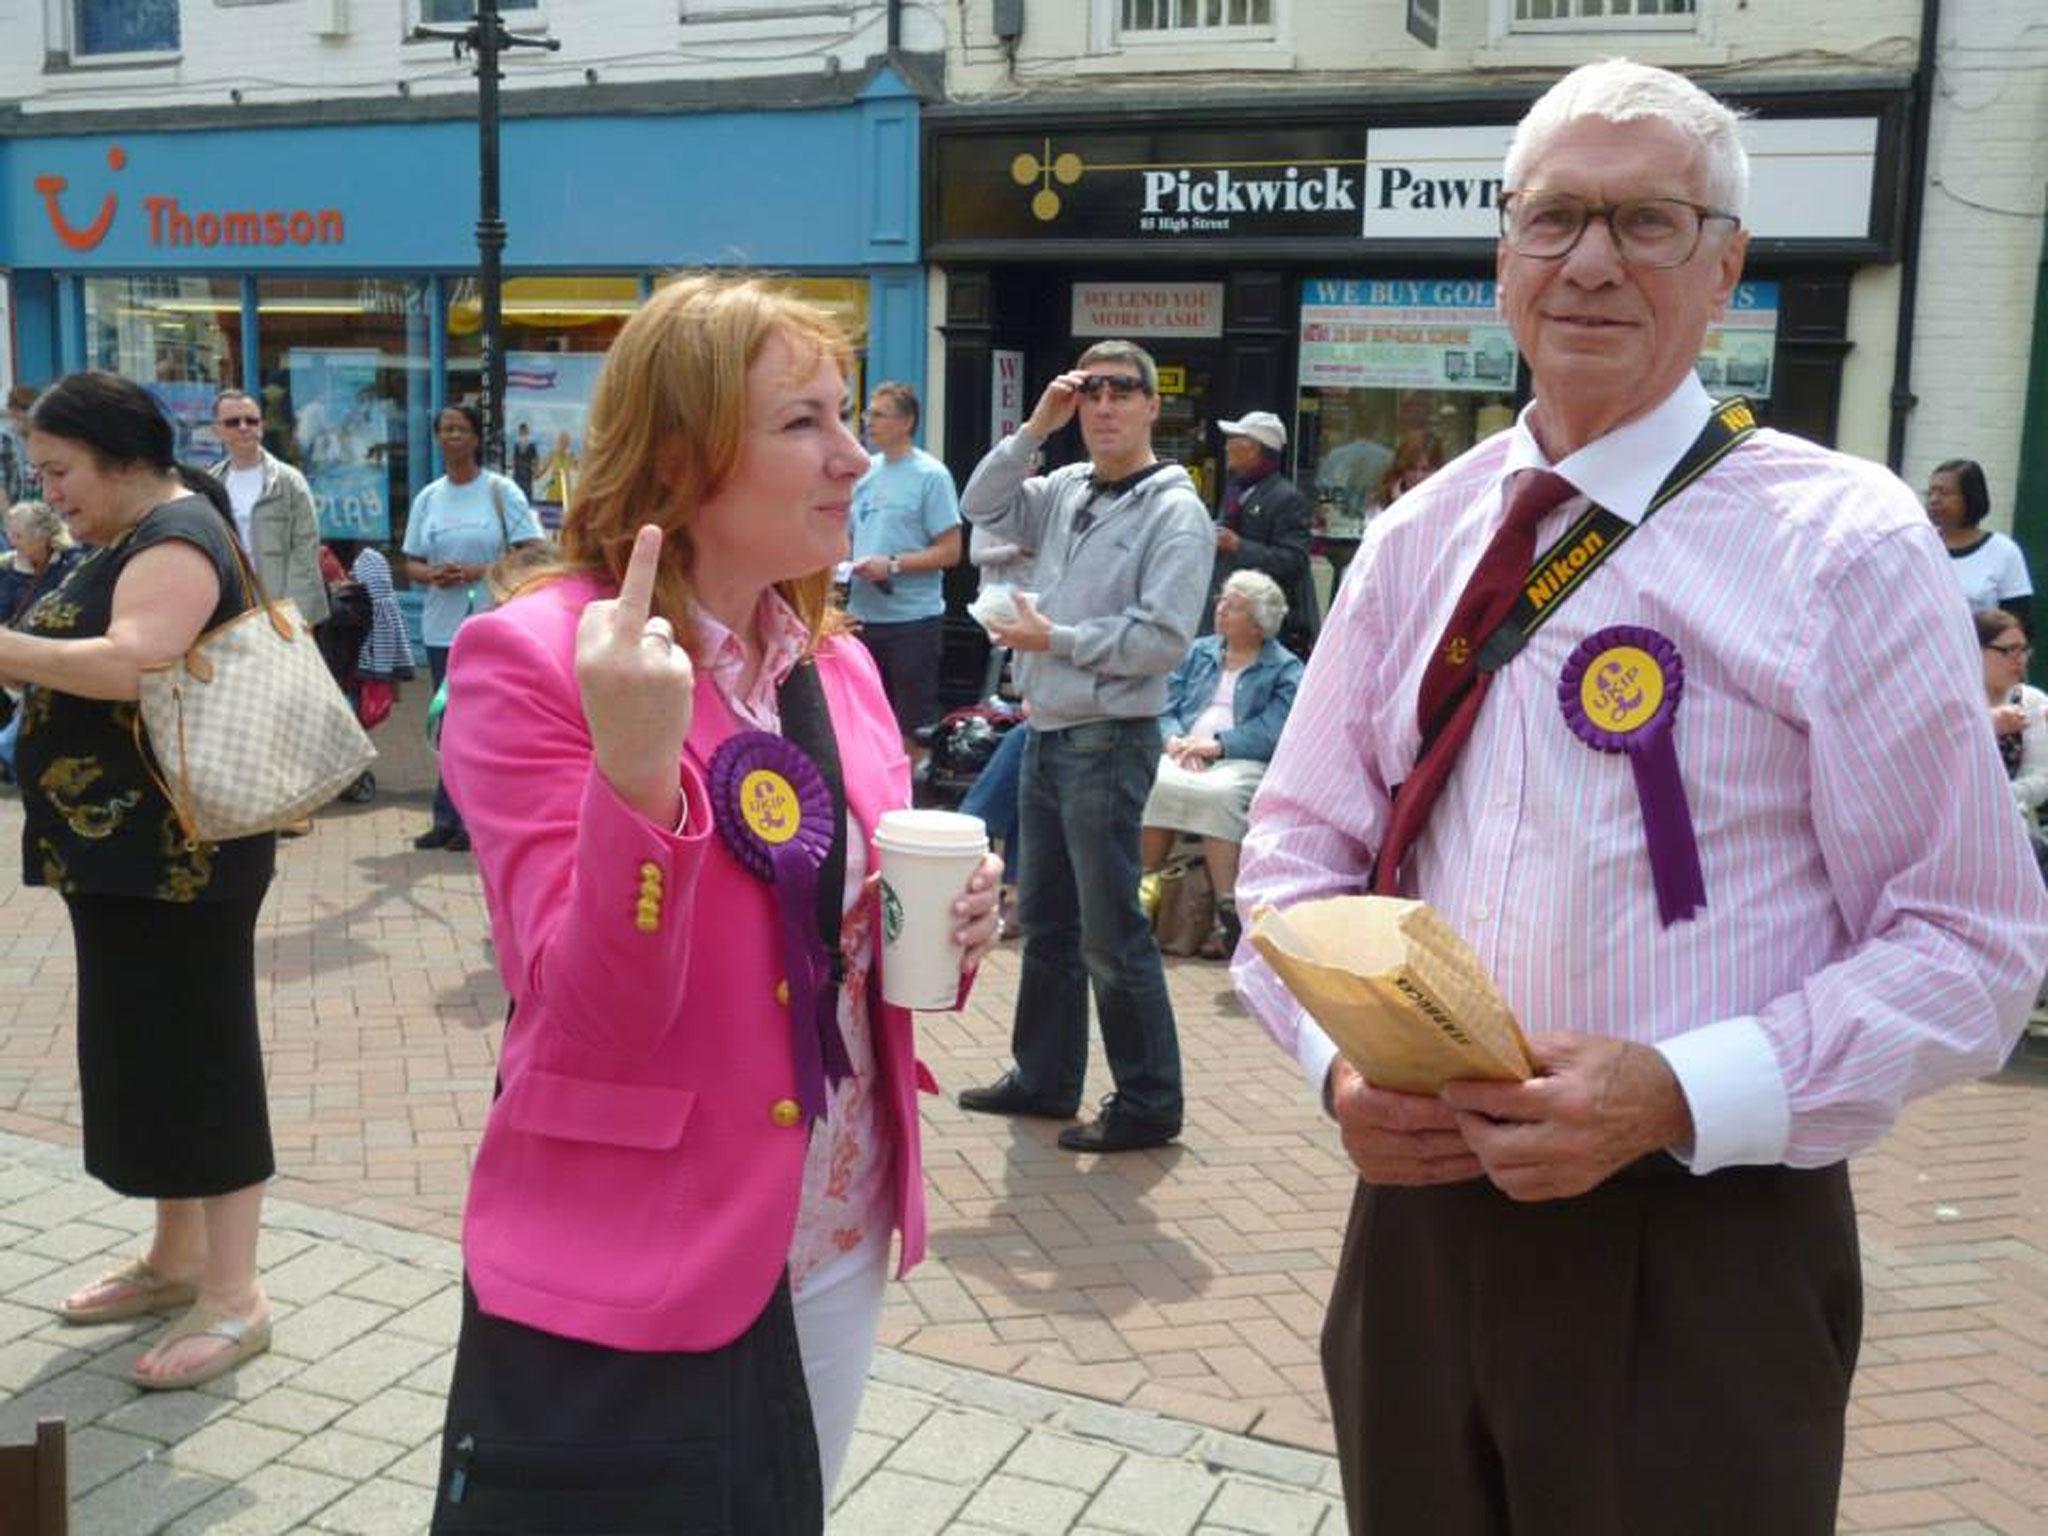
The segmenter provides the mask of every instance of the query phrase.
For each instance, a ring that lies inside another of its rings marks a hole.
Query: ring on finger
[[[642,640],[658,640],[666,647],[672,647],[675,643],[675,637],[672,625],[668,619],[659,615],[648,618],[643,628]]]

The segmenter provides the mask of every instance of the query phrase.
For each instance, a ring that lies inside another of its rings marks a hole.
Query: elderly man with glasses
[[[1238,988],[1323,1096],[1359,1177],[1323,1338],[1324,1362],[1353,1533],[1830,1533],[1862,1314],[1857,1235],[1846,1160],[1884,1135],[1908,1100],[2002,1063],[2048,962],[2048,906],[1981,719],[1971,635],[1938,541],[1910,492],[1884,469],[1767,429],[1702,390],[1693,363],[1743,270],[1746,158],[1731,111],[1677,75],[1613,59],[1572,72],[1530,109],[1507,152],[1497,263],[1502,305],[1533,375],[1533,402],[1514,427],[1471,450],[1375,519],[1324,630],[1254,811],[1238,892],[1246,909],[1362,890],[1427,900],[1474,948],[1527,1032],[1537,1073],[1523,1082],[1452,1081],[1431,1095],[1377,1087],[1345,1060],[1249,946],[1236,964]]]
[[[996,537],[1036,551],[1037,601],[1019,595],[1014,620],[992,624],[993,639],[1016,652],[1017,682],[1030,709],[1019,802],[1019,912],[1025,944],[1012,1041],[1015,1067],[995,1084],[961,1093],[961,1107],[975,1112],[1072,1118],[1083,1099],[1091,984],[1114,1088],[1094,1121],[1062,1130],[1058,1143],[1073,1151],[1112,1152],[1161,1145],[1181,1132],[1183,1099],[1177,1032],[1158,948],[1138,900],[1141,816],[1157,770],[1168,673],[1184,658],[1200,619],[1215,547],[1207,511],[1184,468],[1156,458],[1151,441],[1159,403],[1154,359],[1133,343],[1109,340],[1087,348],[1074,368],[1052,379],[1023,427],[994,446],[971,477],[961,502],[967,520]],[[1032,462],[1042,444],[1077,416],[1088,459],[1035,477]]]

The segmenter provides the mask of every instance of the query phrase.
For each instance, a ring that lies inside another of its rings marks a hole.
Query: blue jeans
[[[456,832],[465,830],[461,817],[437,771],[432,816],[434,826]],[[432,685],[437,689],[445,678],[450,648],[427,646],[426,651]]]
[[[1017,847],[1021,770],[1024,748],[1031,733],[1027,724],[1014,725],[1004,736],[961,802],[960,811],[982,818],[992,843],[1000,844],[1004,863],[1004,882],[1015,882],[1020,862]]]
[[[1020,1084],[1031,1097],[1051,1107],[1078,1108],[1084,1087],[1091,983],[1107,1058],[1122,1110],[1179,1128],[1184,1108],[1176,1027],[1157,944],[1138,900],[1141,818],[1163,742],[1156,719],[1098,721],[1057,731],[1028,730],[1021,781],[1019,913],[1024,934],[1023,965],[1013,1029],[1013,1050]]]

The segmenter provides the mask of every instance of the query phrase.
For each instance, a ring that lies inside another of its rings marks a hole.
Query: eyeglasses
[[[229,427],[260,427],[263,419],[259,416],[252,415],[248,416],[232,416],[220,418],[220,424]]]
[[[1139,393],[1150,394],[1143,376],[1116,374],[1091,374],[1082,379],[1075,387],[1080,396],[1091,399],[1099,397],[1106,391],[1112,398],[1122,400]]]
[[[1988,644],[1983,648],[2008,659],[2031,656],[2035,647],[2027,643],[2009,643],[2007,644]]]
[[[1503,195],[1498,206],[1501,238],[1514,253],[1538,259],[1559,259],[1569,254],[1580,241],[1590,220],[1597,217],[1606,224],[1609,236],[1622,258],[1632,265],[1656,269],[1676,267],[1689,260],[1698,247],[1706,221],[1721,220],[1740,226],[1739,215],[1677,198],[1634,199],[1612,204],[1596,204],[1568,194],[1515,192]]]

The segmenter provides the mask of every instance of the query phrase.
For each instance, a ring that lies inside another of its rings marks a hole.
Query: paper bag
[[[1260,907],[1247,936],[1296,998],[1368,1081],[1382,1088],[1432,1095],[1453,1079],[1523,1080],[1533,1073],[1528,1047],[1510,1010],[1471,949],[1425,902],[1380,896],[1343,896],[1303,902],[1283,910]]]

